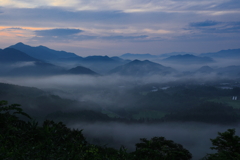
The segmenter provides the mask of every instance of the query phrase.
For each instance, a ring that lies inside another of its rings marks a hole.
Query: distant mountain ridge
[[[66,73],[71,74],[80,75],[78,74],[85,75],[100,75],[90,69],[85,67],[79,66],[76,67],[66,71]]]
[[[80,74],[91,75],[98,75],[97,73],[87,68],[79,66],[75,68],[69,69],[71,70],[66,70],[61,67],[43,61],[32,57],[25,53],[16,49],[12,48],[7,48],[3,50],[0,50],[0,73],[1,75],[12,76],[37,76],[52,75],[73,74],[82,75]]]
[[[195,56],[190,54],[186,54],[184,55],[179,55],[171,56],[167,58],[163,59],[163,61],[168,62],[180,63],[185,64],[198,64],[211,63],[215,61],[212,58],[208,57],[203,57]]]
[[[170,67],[166,67],[160,64],[152,62],[148,60],[141,61],[139,60],[135,60],[133,61],[128,63],[124,65],[117,67],[109,72],[111,74],[116,74],[128,76],[143,76],[160,75],[164,75],[169,74],[175,72],[175,70]]]
[[[229,49],[227,50],[222,50],[218,52],[208,53],[203,53],[199,55],[203,56],[207,56],[215,58],[240,58],[240,49]]]
[[[137,54],[127,53],[122,55],[121,54],[120,58],[127,59],[134,59],[145,60],[149,59],[158,58],[158,56],[149,54]]]
[[[51,49],[48,48],[44,46],[40,46],[34,47],[27,45],[24,44],[20,42],[16,44],[9,47],[9,48],[13,48],[21,51],[27,54],[32,57],[42,60],[47,61],[55,60],[63,58],[75,58],[80,57],[76,55],[76,54],[68,52],[62,51],[58,51]]]
[[[13,48],[7,48],[0,51],[0,62],[3,63],[8,63],[23,62],[37,61],[41,61],[30,56],[25,53]]]

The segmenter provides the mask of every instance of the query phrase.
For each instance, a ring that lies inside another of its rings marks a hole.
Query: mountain
[[[196,72],[201,73],[209,73],[214,72],[214,69],[208,66],[203,66],[196,71]]]
[[[107,56],[89,56],[84,58],[77,55],[73,53],[62,51],[58,51],[51,49],[48,48],[44,46],[33,47],[20,42],[16,44],[9,47],[7,48],[13,48],[25,53],[30,56],[36,59],[38,59],[42,61],[48,62],[55,65],[60,66],[64,68],[72,68],[78,66],[83,66],[89,68],[95,72],[104,74],[116,67],[124,64],[128,62],[129,61],[125,61],[115,60]]]
[[[86,62],[116,62],[114,60],[107,56],[98,56],[94,55],[96,56],[90,56],[86,57],[81,61]]]
[[[206,56],[216,58],[240,58],[240,49],[230,49],[226,50],[222,50],[218,52],[208,53],[202,53],[201,56]]]
[[[175,72],[175,70],[169,67],[166,67],[157,63],[152,62],[148,60],[141,61],[139,60],[135,60],[133,61],[128,63],[124,65],[117,67],[109,72],[111,74],[116,74],[130,76],[142,76],[159,75],[164,75],[169,74]]]
[[[165,62],[175,63],[182,64],[200,64],[211,63],[215,61],[212,58],[208,57],[203,57],[195,56],[190,54],[187,54],[183,55],[179,55],[171,56],[162,60]]]
[[[28,87],[10,84],[2,83],[0,83],[0,99],[8,101],[11,104],[21,104],[21,108],[23,108],[25,112],[26,112],[34,116],[34,118],[43,118],[48,114],[53,112],[67,110],[69,111],[70,108],[76,108],[83,109],[88,108],[84,106],[84,105],[77,101],[68,99],[62,98],[49,92],[33,87]]]
[[[32,57],[45,61],[50,61],[63,60],[65,58],[76,58],[80,57],[73,53],[62,51],[58,51],[51,49],[48,48],[44,46],[33,47],[28,45],[23,44],[23,43],[20,42],[16,44],[9,47],[9,48],[13,48],[21,51],[27,54]]]
[[[239,66],[233,65],[231,66],[229,66],[217,69],[216,71],[218,74],[219,75],[223,75],[229,77],[238,77],[239,79],[240,75],[240,66],[238,65]]]
[[[149,54],[137,54],[128,53],[121,55],[120,58],[127,59],[131,59],[132,60],[137,59],[144,60],[158,58],[158,56]]]
[[[112,57],[109,57],[112,59],[118,62],[122,62],[127,63],[131,62],[131,60],[126,60],[116,56]]]
[[[80,66],[78,66],[76,67],[71,69],[66,72],[69,74],[75,74],[80,75],[78,74],[83,75],[99,75],[97,73],[93,71],[88,68]]]
[[[180,52],[173,52],[169,53],[166,53],[158,55],[158,57],[165,58],[172,56],[181,55],[186,55],[187,54],[194,55],[194,53]]]
[[[13,48],[7,48],[5,49],[0,51],[0,62],[3,63],[9,63],[24,62],[39,61],[41,60],[39,60],[34,58],[28,55],[27,54]]]
[[[122,61],[118,59],[118,60],[111,58],[107,56],[90,56],[83,58],[80,62],[79,60],[79,65],[89,68],[95,72],[103,74],[109,73],[108,72],[116,67],[127,63],[129,61],[122,60]]]
[[[1,61],[0,67],[1,67],[0,71],[1,75],[16,76],[36,75],[49,75],[58,74],[62,72],[62,68],[48,63],[42,61],[32,57],[28,55],[27,54],[13,48],[7,48],[1,51],[0,52],[0,63]]]

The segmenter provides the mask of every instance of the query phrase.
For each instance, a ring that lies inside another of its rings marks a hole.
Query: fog
[[[70,126],[73,128],[83,129],[83,133],[87,138],[90,142],[102,145],[105,145],[119,149],[121,145],[125,146],[129,151],[133,151],[135,148],[135,144],[140,142],[139,138],[145,138],[150,139],[154,137],[159,137],[163,136],[168,140],[172,140],[176,143],[182,144],[184,148],[188,149],[193,155],[193,160],[198,160],[203,157],[208,153],[214,153],[214,151],[210,149],[211,145],[210,138],[216,138],[218,132],[225,132],[227,129],[236,128],[236,135],[240,135],[240,131],[239,129],[240,125],[230,126],[213,125],[201,123],[185,122],[187,123],[173,123],[151,124],[132,124],[110,123],[96,123],[92,124],[86,123],[75,124]],[[102,138],[104,142],[100,142]]]
[[[199,84],[216,81],[222,81],[232,79],[224,75],[220,76],[215,73],[206,74],[200,73],[194,73],[196,74],[184,75],[177,75],[172,74],[164,76],[154,75],[156,76],[140,77],[128,77],[116,75],[96,76],[59,75],[53,76],[31,77],[0,77],[0,82],[20,85],[23,86],[36,87],[50,92],[61,97],[81,101],[89,101],[97,103],[103,106],[119,107],[112,97],[111,92],[108,94],[102,94],[106,91],[112,90],[120,95],[124,95],[129,98],[121,103],[130,105],[134,98],[130,95],[126,95],[131,88],[147,84],[152,84],[156,83],[165,86],[170,84],[183,83],[191,84],[192,83]],[[188,122],[184,123],[170,123],[148,124],[128,124],[112,122],[106,123],[78,123],[68,125],[73,128],[83,129],[83,133],[91,143],[102,144],[100,145],[108,144],[106,146],[118,148],[123,144],[130,151],[134,150],[134,144],[138,143],[140,138],[149,138],[162,136],[169,140],[172,140],[177,143],[181,144],[193,154],[193,159],[196,160],[201,158],[208,153],[212,153],[213,151],[209,149],[211,145],[210,138],[214,138],[217,136],[217,132],[223,132],[230,128],[235,128],[238,135],[240,134],[239,125],[231,126],[225,126],[209,124]]]
[[[169,85],[175,85],[179,83],[190,84],[201,84],[214,81],[228,80],[230,78],[226,76],[220,76],[215,73],[205,74],[197,73],[192,75],[172,75],[162,76],[156,75],[145,77],[129,77],[116,75],[98,76],[69,75],[44,76],[42,77],[0,77],[0,82],[5,83],[14,84],[22,86],[34,87],[48,91],[54,94],[62,97],[79,101],[90,101],[101,104],[105,104],[109,105],[114,104],[111,94],[102,94],[108,91],[112,91],[116,92],[121,95],[127,94],[129,90],[137,86],[149,84],[154,84],[156,83],[163,86]],[[129,101],[125,103],[130,103]],[[105,95],[105,97],[102,96]]]

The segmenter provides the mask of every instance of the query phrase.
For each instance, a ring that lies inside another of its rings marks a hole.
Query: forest
[[[82,133],[82,130],[70,129],[63,123],[46,120],[41,124],[34,120],[26,113],[22,110],[18,104],[11,104],[9,105],[7,101],[0,101],[0,140],[1,144],[0,149],[0,158],[6,160],[16,159],[17,160],[37,159],[42,160],[49,159],[58,160],[86,160],[90,159],[103,160],[146,160],[150,159],[155,160],[163,159],[168,160],[189,160],[192,158],[192,154],[180,144],[176,143],[172,140],[168,140],[163,137],[154,137],[149,140],[145,138],[141,138],[139,143],[135,143],[136,149],[132,152],[128,152],[127,148],[123,146],[118,149],[116,149],[106,146],[101,146],[88,143]],[[219,132],[216,138],[209,140],[213,143],[211,149],[216,150],[216,153],[212,154],[208,154],[203,157],[202,160],[227,160],[225,159],[238,160],[240,157],[240,137],[235,134],[235,129],[229,129],[222,133]]]

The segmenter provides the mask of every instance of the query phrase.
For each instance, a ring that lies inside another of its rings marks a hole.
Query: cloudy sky
[[[70,51],[82,56],[91,55],[120,55],[126,53],[143,53],[158,54],[179,51],[199,53],[212,52],[218,51],[224,49],[231,49],[240,48],[240,0],[0,0],[0,48],[4,48],[16,43],[21,42],[34,46],[43,45],[53,49]]]

